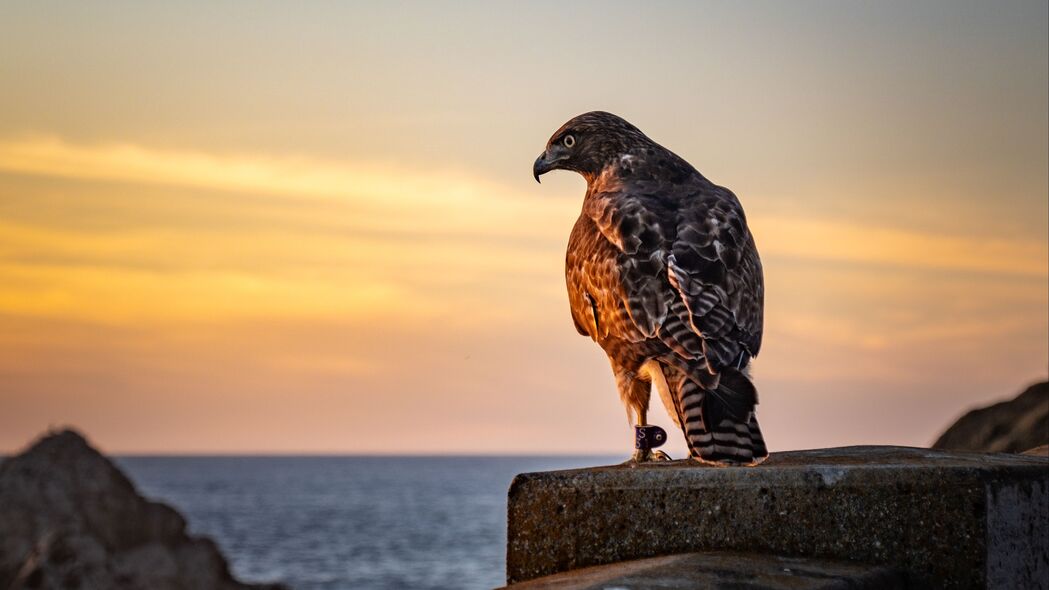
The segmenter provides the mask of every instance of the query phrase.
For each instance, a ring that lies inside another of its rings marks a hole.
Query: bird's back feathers
[[[593,183],[584,202],[583,213],[606,240],[616,247],[614,264],[621,304],[633,321],[633,327],[645,338],[660,338],[668,348],[689,358],[705,357],[714,370],[739,364],[759,352],[762,334],[764,289],[760,261],[739,202],[731,192],[708,181],[695,171],[684,177],[678,168],[685,164],[673,155],[657,157],[657,148],[646,148],[653,156],[626,156]],[[674,170],[674,182],[660,179],[661,170]],[[688,328],[696,337],[689,337],[681,328]],[[663,163],[673,157],[673,166]],[[633,341],[633,335],[619,334]]]

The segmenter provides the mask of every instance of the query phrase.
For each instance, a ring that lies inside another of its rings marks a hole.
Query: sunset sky
[[[964,409],[1014,395],[1049,372],[1049,16],[1046,2],[829,2],[523,3],[8,2],[0,6],[0,453],[12,451],[52,425],[74,424],[108,452],[630,453],[632,436],[603,352],[573,329],[563,283],[564,250],[586,186],[580,176],[555,172],[536,185],[530,167],[552,132],[572,116],[595,108],[617,112],[741,198],[763,259],[767,285],[764,347],[753,368],[761,396],[758,414],[772,451],[846,444],[926,445]]]

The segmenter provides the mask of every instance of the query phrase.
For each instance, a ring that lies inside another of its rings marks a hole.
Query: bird
[[[750,376],[750,365],[761,349],[763,326],[764,286],[762,265],[741,204],[733,192],[710,181],[687,161],[657,143],[621,117],[604,111],[591,111],[572,118],[554,132],[533,165],[533,178],[555,170],[576,171],[588,183],[581,211],[568,239],[565,272],[571,316],[578,332],[593,339],[607,354],[629,420],[639,427],[645,425],[653,387],[686,440],[691,458],[700,463],[721,466],[754,466],[767,459],[768,451],[756,417],[757,391]],[[670,460],[663,452],[637,448],[628,464]]]

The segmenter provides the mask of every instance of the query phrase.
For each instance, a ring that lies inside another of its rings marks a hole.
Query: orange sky
[[[123,452],[629,452],[631,435],[602,352],[572,328],[563,281],[564,247],[582,200],[583,181],[565,172],[535,186],[529,168],[551,132],[573,114],[597,108],[618,112],[741,197],[762,255],[767,281],[765,345],[754,369],[762,400],[758,413],[773,450],[860,443],[927,444],[963,408],[1014,394],[1049,370],[1049,58],[1046,3],[793,4],[660,3],[639,17],[633,4],[546,4],[310,5],[291,14],[285,5],[252,2],[190,7],[38,4],[0,7],[0,334],[0,452],[17,448],[50,425],[75,424],[108,450]]]

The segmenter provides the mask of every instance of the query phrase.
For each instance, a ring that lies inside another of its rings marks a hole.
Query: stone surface
[[[1036,447],[1023,452],[1022,454],[1032,456],[1049,457],[1049,445],[1041,445],[1043,446]]]
[[[515,590],[603,590],[614,588],[637,590],[686,590],[728,588],[745,588],[749,590],[904,590],[907,586],[905,575],[889,568],[810,559],[722,552],[707,552],[649,558],[586,568],[540,578],[506,587]]]
[[[1041,457],[950,452],[900,447],[852,447],[773,454],[764,464],[753,468],[717,468],[680,461],[635,468],[617,466],[519,475],[510,487],[508,510],[507,580],[517,582],[577,568],[655,556],[702,551],[732,551],[838,560],[890,566],[906,573],[910,583],[938,588],[1046,588],[1049,581],[1049,461]]]
[[[970,411],[959,419],[943,433],[932,447],[937,449],[1020,453],[1049,443],[1049,382],[1042,382],[1031,386],[1014,399]]]
[[[216,590],[279,589],[281,585],[251,586],[233,580],[224,557],[210,539],[187,536],[185,519],[169,506],[141,498],[128,478],[78,434],[68,430],[45,436],[24,452],[0,462],[0,588],[12,590],[32,589],[131,590]]]

